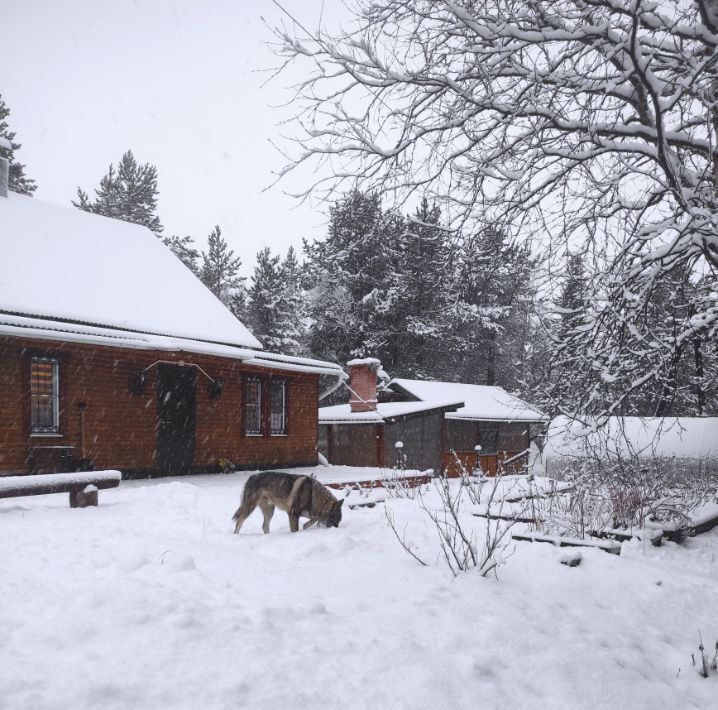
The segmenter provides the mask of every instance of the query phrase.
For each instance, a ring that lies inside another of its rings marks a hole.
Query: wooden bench
[[[72,508],[92,506],[98,506],[98,490],[118,487],[122,477],[120,471],[98,471],[96,472],[84,472],[0,477],[0,498],[7,498],[60,493],[69,493],[69,501]]]
[[[518,541],[546,543],[552,544],[559,547],[570,547],[585,548],[590,547],[599,549],[612,554],[620,555],[621,551],[621,547],[620,543],[610,540],[583,539],[558,536],[545,535],[537,533],[512,533],[512,539]]]

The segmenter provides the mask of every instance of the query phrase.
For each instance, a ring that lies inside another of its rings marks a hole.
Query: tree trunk
[[[486,385],[493,386],[495,383],[495,361],[496,357],[495,344],[495,335],[489,335],[487,351],[486,374]]]
[[[697,404],[698,416],[703,416],[705,405],[705,394],[703,378],[704,374],[703,359],[701,347],[701,338],[696,338],[693,342],[697,395]]]

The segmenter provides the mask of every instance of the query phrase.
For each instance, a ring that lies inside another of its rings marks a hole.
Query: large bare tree
[[[308,192],[332,193],[359,182],[364,189],[379,189],[401,201],[416,192],[433,194],[465,230],[498,223],[518,237],[536,236],[549,254],[583,253],[592,270],[587,299],[574,328],[557,339],[553,364],[562,374],[548,393],[558,409],[571,414],[607,415],[627,410],[633,394],[649,385],[670,390],[676,359],[698,347],[715,351],[718,314],[715,290],[718,261],[718,3],[707,0],[355,0],[352,20],[343,30],[309,29],[295,16],[277,31],[278,51],[286,63],[300,63],[305,78],[296,88],[297,124],[286,172],[311,162],[315,178]],[[685,274],[687,291],[695,291],[679,323],[657,329],[650,309],[653,293],[677,273]]]

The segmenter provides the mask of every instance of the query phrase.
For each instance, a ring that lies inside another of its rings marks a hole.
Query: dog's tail
[[[256,492],[257,486],[256,475],[252,474],[247,480],[243,489],[242,498],[240,505],[232,516],[232,520],[236,522],[240,518],[243,508],[250,498]]]

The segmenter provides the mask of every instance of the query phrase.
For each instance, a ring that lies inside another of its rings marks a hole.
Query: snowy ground
[[[689,541],[684,547],[643,548],[639,543],[626,544],[620,557],[593,550],[583,551],[582,565],[572,569],[558,563],[564,552],[543,544],[519,543],[497,581],[470,573],[454,579],[438,559],[435,535],[412,500],[388,501],[416,549],[432,563],[424,569],[400,548],[385,522],[383,505],[346,511],[339,529],[317,528],[289,535],[286,514],[276,513],[271,536],[261,535],[261,515],[256,511],[238,536],[231,535],[231,520],[246,474],[123,482],[118,490],[101,491],[99,508],[69,509],[66,495],[0,500],[0,600],[0,709],[112,709],[327,708],[711,708],[718,696],[718,676],[703,680],[692,668],[690,653],[697,652],[699,628],[710,647],[718,637],[718,530]]]

